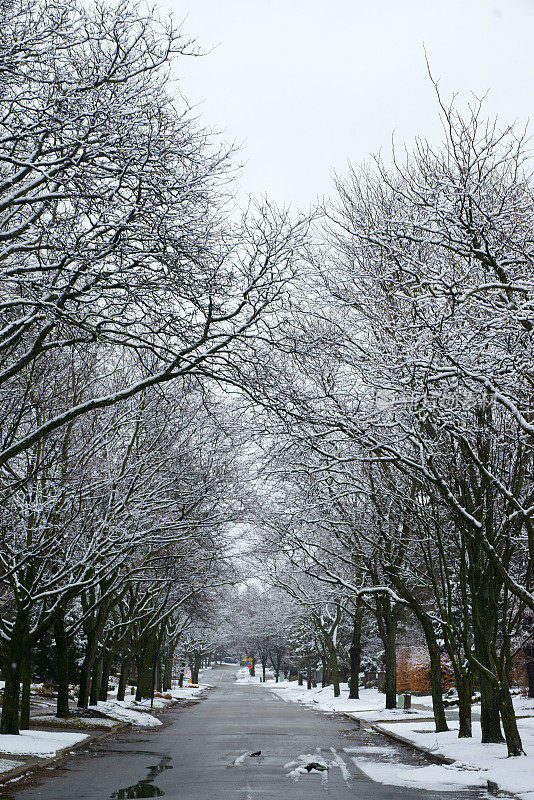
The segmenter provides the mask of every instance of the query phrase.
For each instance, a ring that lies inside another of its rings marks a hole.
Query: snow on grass
[[[0,734],[0,753],[14,755],[29,755],[43,757],[53,757],[60,749],[71,747],[87,738],[87,734],[64,732],[40,731],[31,730],[21,731],[19,735]]]
[[[525,798],[533,796],[534,754],[534,719],[518,720],[518,726],[527,755],[514,758],[507,758],[506,744],[480,744],[481,730],[479,721],[473,721],[473,739],[458,739],[458,722],[449,721],[450,732],[436,733],[431,722],[395,723],[384,724],[379,726],[384,730],[393,732],[430,751],[435,754],[454,759],[453,769],[469,772],[465,777],[467,787],[475,784],[471,776],[478,772],[480,785],[486,785],[488,780],[497,784],[501,790],[515,793]]]
[[[240,684],[257,684],[262,683],[260,679],[261,675],[257,674],[251,677],[250,672],[248,667],[245,667],[238,670],[236,674],[236,682]]]
[[[534,698],[526,697],[522,695],[515,695],[513,698],[513,702],[514,708],[517,714],[521,716],[534,716]]]
[[[374,722],[379,723],[400,720],[398,721],[423,720],[427,720],[434,717],[431,708],[428,711],[416,709],[403,710],[405,709],[387,709],[383,707],[379,709],[370,711],[347,712],[356,719],[360,719],[366,722]]]
[[[17,767],[21,765],[22,761],[14,761],[0,758],[0,778],[3,772],[4,773],[8,772]]]
[[[487,779],[480,771],[470,771],[452,766],[439,765],[435,764],[422,767],[414,767],[403,764],[394,764],[383,762],[371,761],[364,758],[353,757],[354,764],[372,780],[382,784],[438,791],[458,791],[487,785]]]
[[[143,727],[154,727],[162,725],[161,721],[151,714],[144,710],[141,703],[137,704],[137,707],[133,708],[132,705],[136,701],[125,701],[110,700],[106,701],[98,701],[97,710],[116,720],[126,722]]]
[[[205,690],[212,688],[212,685],[206,683],[202,683],[197,685],[184,685],[184,687],[170,690],[169,692],[175,700],[178,699],[188,699],[197,697]]]
[[[151,699],[145,699],[137,702],[132,695],[123,701],[119,701],[111,697],[107,702],[99,701],[96,709],[115,720],[119,720],[143,727],[152,727],[159,726],[163,723],[150,712],[151,706]],[[196,698],[205,690],[211,687],[207,683],[199,685],[187,685],[182,688],[172,689],[160,696],[154,697],[153,709],[157,710],[165,708],[177,700]]]
[[[154,697],[154,708],[164,708],[174,701],[180,699],[187,699],[196,697],[206,690],[212,688],[212,685],[207,683],[202,683],[198,684],[186,684],[181,688],[175,688],[156,693]],[[146,698],[140,701],[135,701],[135,694],[127,694],[123,702],[136,708],[140,705],[150,707],[151,702],[150,698]],[[108,696],[110,700],[116,701],[117,688],[109,692]]]
[[[394,709],[390,710],[385,710],[385,695],[376,689],[360,689],[360,699],[350,699],[348,683],[340,684],[341,693],[339,697],[334,698],[332,686],[322,688],[318,687],[309,690],[304,686],[298,686],[297,681],[283,681],[277,683],[269,681],[262,685],[284,701],[298,703],[328,712],[341,712],[353,714],[357,718],[372,721],[386,720],[427,718],[432,715],[430,711]]]
[[[277,696],[288,702],[293,702],[315,707],[325,711],[349,711],[353,712],[378,711],[384,706],[385,697],[375,689],[361,689],[359,700],[349,699],[349,689],[347,684],[341,684],[341,696],[334,699],[332,686],[322,688],[318,687],[309,690],[304,686],[298,686],[297,681],[281,681],[277,684],[273,681],[267,681],[264,686]]]

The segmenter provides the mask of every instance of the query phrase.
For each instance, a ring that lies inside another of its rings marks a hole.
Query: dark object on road
[[[493,781],[489,780],[487,780],[487,788],[489,792],[495,793],[499,791],[499,787],[498,784]]]
[[[249,754],[250,757],[257,757],[261,755],[261,750],[254,752]]]
[[[309,772],[311,772],[311,770],[324,771],[328,770],[328,766],[314,762],[310,762],[309,764],[305,765],[305,769]]]

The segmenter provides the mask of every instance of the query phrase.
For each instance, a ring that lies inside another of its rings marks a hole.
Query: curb
[[[361,719],[348,712],[343,712],[345,716],[349,717],[350,719],[358,721],[360,725],[369,727],[388,738],[410,747],[414,750],[428,757],[435,762],[446,765],[453,765],[457,760],[442,755],[415,743],[413,741],[398,734],[383,728],[378,724]],[[511,798],[516,798],[520,800],[519,795],[502,788],[494,781],[488,780],[487,790],[493,793],[501,792]]]
[[[386,736],[403,744],[410,746],[415,750],[423,754],[441,764],[450,765],[454,764],[456,760],[434,752],[430,749],[414,743],[409,739],[383,728],[377,724],[371,724],[371,727],[378,732]]]
[[[130,723],[126,722],[120,722],[111,728],[96,733],[88,734],[85,739],[70,746],[59,749],[54,756],[45,758],[32,757],[28,761],[21,763],[21,765],[0,774],[0,786],[15,779],[47,767],[59,761],[72,751],[80,749],[90,744],[95,741],[100,741],[129,727]],[[8,761],[10,754],[3,754]],[[17,757],[14,753],[13,760]]]
[[[440,764],[454,764],[455,759],[435,753],[427,747],[423,747],[419,744],[415,744],[412,740],[381,727],[377,723],[354,716],[354,712],[344,711],[344,715],[350,719],[355,720],[362,726],[370,728],[395,741],[407,745],[413,749],[426,756],[432,758]]]
[[[455,760],[445,756],[436,753],[427,748],[421,746],[414,743],[409,739],[383,728],[378,724],[356,717],[353,712],[343,712],[346,717],[358,722],[360,726],[369,727],[381,734],[400,743],[411,747],[415,750],[431,758],[439,763],[449,765],[455,763]]]

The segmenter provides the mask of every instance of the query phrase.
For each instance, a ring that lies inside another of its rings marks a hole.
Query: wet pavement
[[[95,746],[87,752],[70,756],[58,766],[45,771],[22,785],[14,784],[0,792],[0,800],[98,800],[159,797],[176,800],[313,800],[317,798],[379,800],[452,800],[460,793],[463,800],[478,800],[486,794],[476,791],[448,792],[440,793],[399,788],[375,783],[358,770],[352,761],[350,751],[365,746],[386,744],[385,739],[364,729],[358,730],[353,722],[341,716],[321,714],[278,699],[261,686],[235,684],[235,667],[224,666],[210,671],[209,680],[214,686],[207,699],[186,708],[175,707],[161,715],[165,727],[153,729],[131,729]],[[429,763],[410,749],[388,743],[403,762],[414,765]],[[326,765],[328,770],[299,773],[299,766],[312,762]]]

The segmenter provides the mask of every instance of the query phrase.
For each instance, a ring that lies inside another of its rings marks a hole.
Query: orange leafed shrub
[[[428,651],[425,646],[407,646],[397,648],[397,692],[410,692],[422,695],[427,695],[431,693],[430,670],[430,661]],[[454,685],[454,678],[452,668],[447,657],[443,655],[441,660],[442,680],[442,690],[446,691]]]
[[[431,690],[430,675],[430,661],[428,651],[425,646],[405,646],[397,648],[397,692],[410,692],[422,695],[430,694]],[[512,686],[527,687],[528,683],[524,652],[520,651],[513,656],[509,679]],[[446,655],[441,655],[442,687],[443,692],[455,686],[454,675],[450,661]]]

